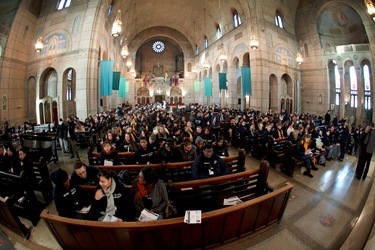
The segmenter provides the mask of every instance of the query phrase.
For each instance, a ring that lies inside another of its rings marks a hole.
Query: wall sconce
[[[134,68],[132,66],[129,72],[132,74],[133,77],[137,76],[136,75],[136,73]]]
[[[375,20],[375,8],[372,2],[372,0],[364,0],[365,4],[367,8],[367,11],[370,16],[373,20],[374,22]]]
[[[304,60],[301,53],[297,53],[296,58],[296,62],[299,64],[301,64],[303,61]]]
[[[19,105],[15,108],[20,109],[21,109],[21,107],[23,106]]]
[[[112,27],[112,36],[114,37],[118,37],[120,35],[122,28],[121,14],[121,10],[118,10],[118,12],[116,16],[115,20]]]
[[[39,37],[35,45],[35,51],[36,53],[40,53],[43,48],[43,42],[42,37]]]
[[[251,36],[250,39],[250,43],[249,41],[250,47],[252,50],[257,50],[259,47],[259,43],[258,39],[254,36]]]
[[[320,104],[322,104],[322,94],[320,94],[318,98],[319,105]]]
[[[206,60],[203,65],[204,69],[207,70],[208,70],[208,69],[210,66],[208,62]]]

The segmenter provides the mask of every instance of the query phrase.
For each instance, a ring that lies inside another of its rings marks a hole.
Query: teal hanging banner
[[[226,73],[219,73],[219,88],[220,90],[224,89],[227,90],[227,84]]]
[[[119,82],[119,86],[118,97],[125,97],[126,91],[126,79],[125,77],[121,77]]]
[[[212,96],[212,79],[210,78],[204,78],[204,84],[205,96],[207,97]]]
[[[112,94],[113,73],[113,70],[114,62],[111,60],[103,60],[105,61],[100,61],[100,74],[99,78],[100,92],[100,96],[111,96]]]
[[[242,67],[241,69],[242,87],[243,96],[251,96],[252,94],[251,78],[251,74],[250,67]]]
[[[195,81],[194,84],[194,88],[195,92],[199,92],[200,90],[200,81]]]
[[[129,81],[126,81],[125,86],[125,93],[128,93],[129,91],[129,83],[130,85]]]
[[[113,79],[112,90],[119,90],[120,73],[121,72],[113,72]]]

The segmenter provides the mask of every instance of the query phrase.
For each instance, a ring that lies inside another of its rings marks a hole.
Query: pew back
[[[187,224],[183,222],[183,217],[149,222],[132,222],[106,223],[94,221],[87,221],[65,218],[49,214],[47,210],[44,210],[41,215],[50,230],[60,245],[64,249],[152,249],[193,249],[211,247],[235,240],[243,236],[251,234],[281,220],[286,207],[293,184],[286,184],[286,186],[267,194],[234,206],[224,208],[210,212],[202,213],[202,224]]]

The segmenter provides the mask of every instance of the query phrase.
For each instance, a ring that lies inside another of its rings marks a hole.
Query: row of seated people
[[[134,163],[139,164],[148,164],[166,162],[193,161],[201,154],[205,144],[211,144],[210,142],[199,137],[198,136],[194,143],[188,135],[184,136],[182,141],[178,146],[176,141],[172,138],[168,138],[159,144],[156,140],[152,134],[148,139],[142,136],[139,140],[139,145],[126,145],[126,147],[133,147],[129,152],[134,152]],[[120,146],[110,140],[103,143],[100,153],[100,164],[105,166],[105,162],[112,162],[108,164],[119,165],[121,164],[118,154]],[[222,157],[226,157],[229,156],[227,143],[223,137],[219,137],[218,140],[212,143],[213,149],[216,154]],[[125,138],[129,137],[129,134],[125,134]],[[109,138],[111,138],[111,133],[109,133]]]
[[[166,206],[168,202],[168,195],[166,187],[163,181],[159,179],[152,168],[148,167],[144,167],[140,172],[138,178],[131,180],[125,176],[121,176],[120,180],[116,173],[103,169],[100,170],[93,166],[86,166],[81,162],[77,162],[69,181],[68,174],[64,171],[59,169],[51,173],[51,179],[55,183],[54,198],[56,208],[60,216],[92,220],[103,220],[104,216],[109,213],[119,218],[119,221],[132,221],[139,217],[140,212],[145,208],[159,214],[160,218],[163,218]],[[224,161],[217,155],[213,151],[212,145],[206,144],[201,155],[196,158],[192,166],[192,172],[194,179],[201,179],[225,175],[229,172]],[[84,196],[80,186],[84,185],[97,185],[94,197]],[[79,212],[82,208],[92,206],[87,214]],[[131,186],[131,188],[125,188]]]

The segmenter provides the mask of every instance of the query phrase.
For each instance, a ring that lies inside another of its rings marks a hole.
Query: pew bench
[[[293,177],[295,171],[301,168],[301,167],[305,167],[305,165],[304,161],[298,159],[294,156],[292,155],[288,158],[284,159],[284,164],[281,166],[280,171],[284,173],[291,177]],[[315,162],[316,166],[318,162],[320,157],[325,154],[325,152],[319,151],[316,150],[314,153],[313,158],[316,159],[316,164]]]
[[[30,237],[31,232],[31,228],[26,227],[20,220],[14,208],[13,207],[13,203],[9,197],[0,197],[0,223],[10,229],[17,234],[21,235],[22,236],[27,239]]]
[[[22,217],[31,221],[34,226],[36,226],[40,218],[39,214],[43,210],[44,206],[37,198],[32,188],[30,188],[30,183],[20,176],[7,173],[0,171],[0,197],[9,197],[8,203],[10,204],[12,212]]]
[[[87,152],[89,165],[101,165],[100,152],[94,152],[94,151],[92,147],[88,147]],[[135,152],[119,152],[118,154],[119,160],[122,164],[127,165],[135,164],[134,156]]]
[[[185,210],[201,210],[205,212],[223,208],[223,200],[237,195],[243,202],[265,194],[274,190],[268,186],[267,180],[269,168],[268,162],[262,161],[260,165],[259,169],[235,173],[228,175],[199,180],[188,181],[172,183],[169,184],[169,197],[174,203],[180,216],[184,216]]]
[[[187,161],[185,162],[166,163],[143,165],[126,165],[104,166],[96,166],[97,168],[102,169],[112,170],[118,173],[123,170],[127,170],[131,179],[135,179],[138,175],[141,169],[145,166],[153,168],[158,175],[160,179],[166,182],[178,182],[192,180],[192,169],[193,161]],[[241,172],[245,170],[245,166],[246,154],[244,150],[239,150],[239,154],[236,156],[223,157],[223,161],[227,164],[229,174]]]
[[[42,212],[41,216],[59,244],[62,249],[148,249],[200,249],[218,246],[238,239],[244,236],[255,235],[258,231],[263,230],[281,220],[287,205],[288,201],[293,185],[288,182],[285,186],[266,194],[244,202],[240,204],[202,213],[202,222],[199,224],[188,224],[183,222],[183,217],[161,220],[145,222],[110,222],[86,221],[61,217],[57,215],[52,215],[46,209]]]
[[[285,139],[276,139],[272,136],[269,136],[268,143],[267,158],[269,162],[271,167],[275,168],[277,163],[281,163],[281,164],[285,163],[286,160],[291,157],[292,151],[292,144],[289,140]]]

